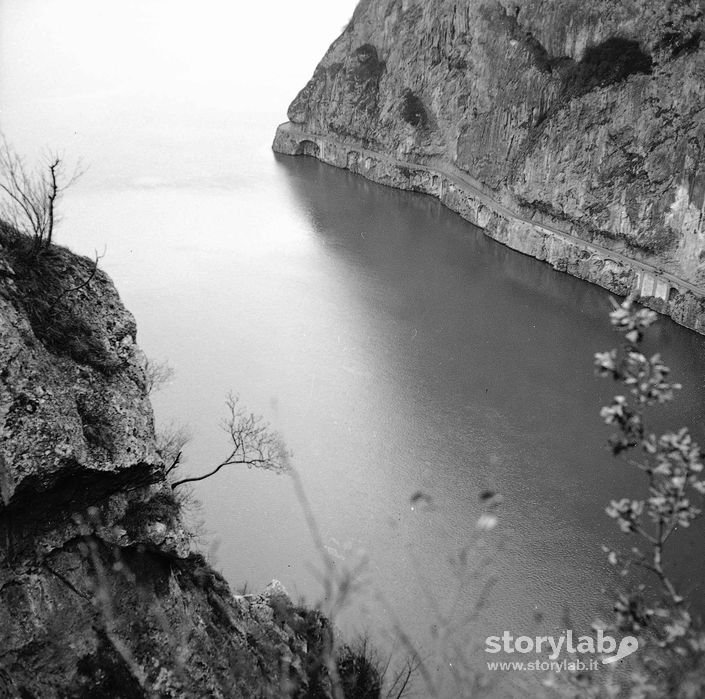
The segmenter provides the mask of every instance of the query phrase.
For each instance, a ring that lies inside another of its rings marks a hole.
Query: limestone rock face
[[[295,606],[278,583],[261,595],[234,597],[222,577],[196,552],[156,449],[152,411],[147,394],[144,357],[135,342],[135,320],[123,306],[110,279],[90,261],[57,247],[33,257],[26,240],[0,226],[0,630],[0,697],[47,699],[69,697],[260,697],[303,696],[310,689],[325,697],[330,689],[320,669],[321,644],[331,632],[321,615]]]
[[[89,339],[85,348],[77,347],[73,353],[84,352],[83,362],[70,357],[72,348],[67,346],[58,354],[38,338],[23,305],[21,284],[6,259],[7,268],[0,293],[0,359],[3,369],[0,378],[0,416],[3,430],[0,445],[0,494],[5,509],[18,510],[41,503],[45,509],[61,485],[73,489],[72,497],[82,498],[93,490],[120,480],[123,473],[130,472],[147,482],[156,480],[161,464],[154,447],[152,410],[145,391],[144,358],[135,343],[136,325],[131,314],[124,309],[110,280],[100,269],[87,286],[59,300],[49,315],[69,314],[82,322],[72,330],[83,332]],[[77,286],[92,273],[92,263],[57,249],[49,263],[68,289]]]
[[[343,33],[333,44],[289,110],[289,120],[306,131],[360,143],[364,147],[405,160],[449,162],[474,177],[501,197],[566,223],[585,240],[599,240],[698,286],[705,284],[705,230],[702,214],[705,197],[705,49],[700,44],[705,31],[705,2],[649,0],[471,0],[362,0]]]

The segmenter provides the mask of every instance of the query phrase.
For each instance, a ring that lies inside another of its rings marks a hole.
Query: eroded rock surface
[[[313,76],[288,109],[290,122],[302,132],[332,138],[349,150],[368,149],[406,162],[449,164],[478,180],[497,200],[526,216],[527,212],[566,229],[579,240],[592,242],[650,266],[656,275],[670,275],[686,283],[652,295],[656,306],[678,319],[702,314],[701,300],[705,286],[705,171],[702,166],[705,136],[705,1],[662,2],[658,0],[501,0],[361,0],[348,26],[322,59]],[[285,136],[276,139],[275,150],[313,154],[344,168],[351,158],[329,158],[312,148],[289,147]],[[404,187],[403,173],[384,183]],[[705,320],[684,323],[703,332]],[[646,301],[658,283],[649,279]],[[692,291],[697,298],[683,300]]]
[[[313,686],[324,696],[329,689],[320,661],[328,624],[319,614],[295,607],[279,584],[261,594],[239,598],[194,549],[155,446],[152,410],[146,391],[145,360],[135,342],[135,320],[123,306],[109,278],[89,261],[58,247],[32,258],[25,241],[2,228],[0,252],[0,618],[0,696],[45,699],[56,697],[263,697],[302,696]]]

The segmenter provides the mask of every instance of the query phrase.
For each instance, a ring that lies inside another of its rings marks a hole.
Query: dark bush
[[[372,44],[367,43],[362,45],[355,50],[354,55],[357,61],[353,71],[354,76],[357,80],[362,82],[370,80],[377,81],[383,71],[385,66],[384,62],[379,60],[377,50]]]
[[[703,36],[699,30],[690,35],[685,34],[679,31],[670,30],[665,33],[659,45],[659,47],[667,51],[673,59],[692,53],[698,50]]]
[[[154,522],[161,522],[173,527],[177,524],[179,513],[179,506],[172,491],[166,489],[159,492],[146,502],[135,501],[130,504],[121,521],[127,530],[132,533],[138,533]]]
[[[404,120],[411,125],[418,128],[426,126],[428,119],[426,110],[421,99],[410,90],[406,90],[402,98],[401,109],[401,115]]]
[[[613,37],[598,45],[587,48],[580,62],[573,64],[566,72],[563,82],[563,92],[571,97],[576,97],[584,94],[598,87],[602,87],[620,82],[634,74],[650,74],[652,70],[652,60],[650,56],[642,51],[637,41],[617,37]]]
[[[14,272],[13,280],[17,291],[17,300],[25,312],[36,337],[52,354],[69,357],[80,363],[104,370],[110,369],[110,360],[105,348],[81,313],[81,305],[68,293],[75,284],[74,278],[88,279],[93,270],[93,265],[87,260],[70,256],[61,248],[52,246],[38,250],[31,237],[19,233],[3,225],[0,229],[0,243]]]
[[[337,668],[345,699],[377,699],[381,696],[382,684],[382,679],[375,653],[365,639],[353,646],[345,645],[340,648],[337,659]]]
[[[80,699],[113,699],[118,696],[124,699],[143,699],[144,691],[140,684],[135,678],[128,664],[122,656],[116,652],[112,644],[102,630],[97,630],[98,646],[94,654],[88,654],[79,660],[76,669],[71,695]]]

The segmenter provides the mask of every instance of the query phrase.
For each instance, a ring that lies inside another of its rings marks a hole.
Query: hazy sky
[[[310,76],[317,62],[351,16],[357,0],[284,0],[243,2],[234,0],[119,0],[0,0],[0,127],[21,150],[47,144],[62,148],[73,148],[73,139],[103,132],[112,120],[149,120],[151,116],[187,109],[256,112],[279,112],[284,119],[286,106]]]

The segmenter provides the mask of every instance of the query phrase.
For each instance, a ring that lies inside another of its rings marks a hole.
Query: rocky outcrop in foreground
[[[27,240],[2,228],[0,238],[0,627],[0,696],[45,699],[53,697],[276,697],[305,695],[309,689],[327,693],[327,682],[320,666],[322,644],[330,630],[320,614],[296,607],[276,582],[260,595],[234,597],[225,582],[193,548],[155,446],[152,411],[147,395],[143,356],[135,343],[135,325],[108,277],[99,270],[86,286],[80,285],[92,276],[93,263],[57,247],[32,256]]]
[[[705,138],[705,4],[700,0],[679,2],[587,0],[361,0],[348,26],[331,47],[289,109],[290,123],[280,126],[273,147],[282,153],[311,155],[388,185],[432,194],[496,239],[567,272],[623,294],[633,292],[645,303],[695,330],[705,333],[705,172],[702,168]]]

